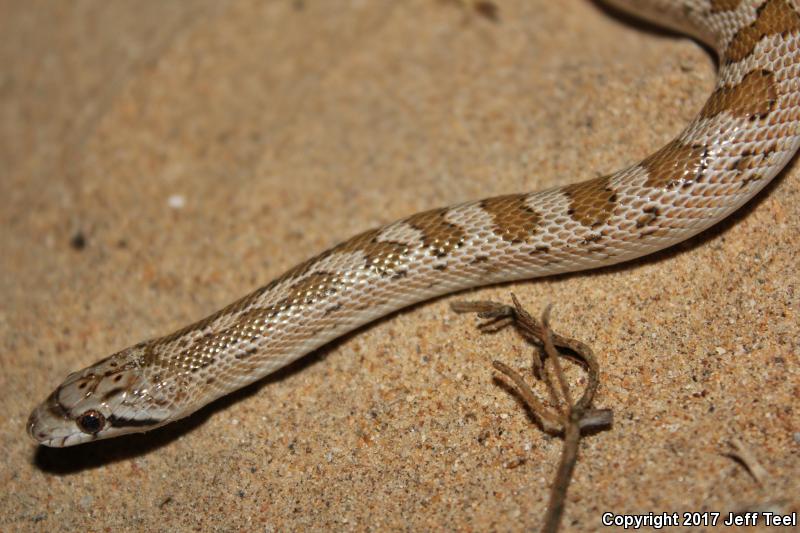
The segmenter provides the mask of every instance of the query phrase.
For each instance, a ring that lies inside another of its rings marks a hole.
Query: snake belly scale
[[[600,267],[646,255],[687,239],[721,220],[754,196],[781,170],[798,149],[800,116],[800,7],[796,0],[613,0],[616,6],[690,34],[715,48],[720,57],[717,86],[693,121],[672,141],[637,164],[610,175],[534,193],[511,194],[419,213],[358,235],[293,268],[270,283],[208,317],[171,334],[134,345],[68,376],[32,413],[26,426],[30,436],[43,445],[60,447],[152,429],[188,415],[212,401],[261,378],[339,336],[392,311],[432,297],[482,285]]]

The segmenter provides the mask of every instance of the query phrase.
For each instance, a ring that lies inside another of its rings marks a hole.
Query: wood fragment
[[[770,477],[768,473],[755,456],[751,449],[738,438],[736,437],[731,439],[730,444],[733,450],[725,454],[741,463],[755,480],[758,484],[763,486],[764,481]]]
[[[547,306],[539,322],[531,316],[512,293],[513,306],[487,301],[455,302],[450,306],[458,313],[473,312],[484,321],[477,326],[483,333],[495,333],[510,325],[528,342],[534,345],[532,364],[532,373],[546,385],[552,407],[548,407],[536,395],[520,374],[502,362],[495,360],[492,365],[515,385],[515,390],[546,432],[563,435],[564,444],[560,461],[551,491],[542,531],[548,533],[558,531],[565,506],[567,492],[578,456],[579,442],[584,431],[594,431],[610,427],[614,419],[610,409],[593,409],[591,405],[599,383],[599,366],[591,349],[579,341],[562,336],[552,331],[549,324],[551,306]],[[582,396],[575,403],[560,361],[561,357],[580,363],[587,372],[588,380]]]

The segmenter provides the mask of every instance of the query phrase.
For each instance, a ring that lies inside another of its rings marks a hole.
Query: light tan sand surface
[[[420,210],[485,196],[538,189],[604,174],[644,157],[680,131],[713,87],[714,60],[693,41],[617,18],[590,1],[495,0],[496,14],[456,0],[277,0],[269,2],[0,1],[0,263],[0,487],[0,531],[529,530],[540,525],[562,441],[543,434],[490,367],[493,358],[524,369],[530,353],[513,334],[480,335],[474,317],[454,315],[448,303],[462,298],[508,300],[512,290],[532,312],[554,302],[553,326],[595,348],[604,372],[597,405],[615,410],[614,428],[583,440],[564,519],[564,531],[599,531],[602,513],[723,512],[774,502],[797,509],[800,486],[800,173],[796,161],[763,193],[723,224],[679,247],[631,264],[596,272],[489,288],[422,304],[377,322],[186,420],[149,434],[60,450],[37,449],[23,430],[29,411],[69,373],[123,347],[197,320],[321,250],[360,231]],[[746,443],[770,475],[761,486],[726,453],[734,436]]]

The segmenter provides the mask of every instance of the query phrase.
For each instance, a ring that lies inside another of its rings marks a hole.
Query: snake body
[[[619,7],[690,34],[712,46],[720,56],[717,85],[698,115],[675,139],[639,163],[612,174],[535,193],[510,194],[419,213],[356,236],[295,267],[272,282],[206,318],[166,336],[138,343],[71,375],[32,413],[26,426],[31,437],[45,446],[66,446],[155,428],[190,414],[210,402],[267,375],[342,334],[409,304],[471,287],[600,267],[646,255],[687,239],[729,215],[761,190],[795,154],[800,140],[800,13],[796,0],[614,0]]]

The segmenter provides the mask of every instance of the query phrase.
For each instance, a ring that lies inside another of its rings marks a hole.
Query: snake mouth
[[[28,435],[34,440],[41,443],[41,439],[45,437],[46,434],[38,431],[39,422],[38,407],[30,415],[27,421],[26,427]]]
[[[58,446],[58,440],[66,441],[69,437],[69,435],[57,438],[53,437],[45,418],[42,415],[46,406],[39,406],[29,416],[26,427],[28,435],[39,444],[47,446]]]
[[[26,429],[29,436],[36,442],[41,445],[52,447],[68,446],[70,440],[74,440],[76,436],[69,410],[65,407],[59,399],[60,386],[41,404],[32,411],[26,423]]]
[[[40,445],[50,447],[64,447],[69,446],[87,441],[82,433],[76,431],[69,426],[73,422],[65,423],[65,419],[59,419],[55,420],[50,417],[50,411],[47,405],[43,404],[36,408],[29,417],[26,426],[27,432],[31,439]]]

